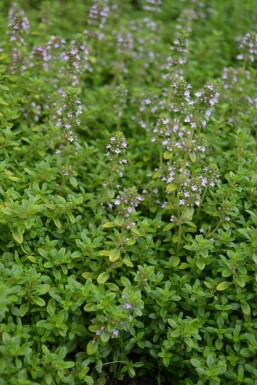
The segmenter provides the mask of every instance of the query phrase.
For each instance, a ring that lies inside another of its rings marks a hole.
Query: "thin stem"
[[[208,188],[209,187],[206,187],[203,193],[200,204],[197,209],[197,210],[196,214],[195,219],[198,219],[200,213],[200,209],[204,201]]]
[[[224,216],[222,216],[218,222],[215,228],[205,236],[208,238],[212,236],[211,235],[217,231],[220,227],[224,220]]]
[[[127,361],[113,361],[109,362],[102,364],[102,366],[113,364],[120,363],[127,363]]]

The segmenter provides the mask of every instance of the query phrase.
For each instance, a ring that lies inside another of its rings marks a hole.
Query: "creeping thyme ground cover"
[[[1,171],[0,200],[0,385],[105,385],[121,383],[129,378],[145,376],[159,384],[216,385],[257,384],[257,170],[256,147],[257,111],[257,49],[256,8],[253,1],[179,0],[116,0],[16,1],[2,0],[0,4],[1,41],[0,46],[0,167]]]

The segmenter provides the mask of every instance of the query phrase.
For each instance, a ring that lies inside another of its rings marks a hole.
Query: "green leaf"
[[[88,312],[96,311],[98,309],[97,304],[93,303],[89,303],[85,305],[84,308],[85,311]]]
[[[100,256],[109,256],[110,252],[109,250],[100,250],[99,253]]]
[[[7,104],[0,96],[0,105],[8,106],[8,102]]]
[[[157,171],[155,172],[154,172],[152,177],[154,178],[152,179],[156,179],[160,177],[161,175],[162,177],[162,172],[161,171]]]
[[[130,245],[134,245],[136,243],[136,239],[134,238],[129,238],[131,239],[127,240],[126,244],[130,246]]]
[[[131,287],[131,283],[130,281],[127,277],[123,276],[121,276],[120,279],[121,282],[124,287]]]
[[[248,316],[249,315],[251,314],[251,310],[250,306],[246,303],[244,304],[242,304],[241,307],[243,313]]]
[[[221,291],[225,290],[233,283],[226,281],[225,281],[221,282],[221,283],[217,285],[216,290]]]
[[[19,309],[19,316],[22,317],[28,312],[29,308],[29,303],[24,303],[26,304],[21,305]]]
[[[113,283],[107,283],[106,286],[112,291],[119,291],[119,286]]]
[[[107,192],[108,197],[112,199],[113,197],[114,199],[115,194],[115,190],[113,189],[108,189]]]
[[[105,228],[112,228],[116,226],[117,225],[113,222],[108,222],[102,225],[104,229]]]
[[[30,256],[32,255],[28,256],[27,255],[28,260],[29,260],[34,263],[37,263],[37,258],[34,256]]]
[[[44,307],[46,304],[44,300],[45,299],[43,299],[40,297],[33,297],[33,302],[39,306],[42,307]]]
[[[0,59],[1,61],[7,59],[8,57],[8,55],[3,53],[0,55]]]
[[[244,286],[245,288],[246,283],[245,276],[243,275],[236,275],[235,280],[235,281],[239,286],[243,288]]]
[[[172,256],[169,260],[169,264],[167,264],[171,267],[176,267],[178,266],[180,262],[180,258],[177,256]]]
[[[113,249],[110,251],[109,258],[110,262],[114,262],[118,260],[120,257],[120,250],[118,249]]]
[[[53,220],[57,228],[59,229],[62,227],[61,220],[60,222],[59,218],[54,218]]]
[[[187,207],[185,208],[183,213],[185,218],[189,221],[191,221],[194,213],[194,208],[192,207]],[[193,223],[193,227],[195,226]]]
[[[40,284],[42,285],[38,285],[36,288],[36,292],[38,295],[42,295],[47,293],[50,289],[50,285],[48,284]]]
[[[97,278],[97,282],[100,284],[104,284],[110,277],[110,273],[106,272],[104,272],[100,274]]]
[[[231,276],[232,275],[232,271],[228,269],[224,269],[222,272],[222,277],[226,277],[224,278]]]
[[[90,355],[94,355],[98,350],[98,343],[94,340],[90,341],[87,345],[87,354]]]
[[[201,270],[203,270],[205,267],[205,262],[204,261],[200,259],[196,259],[196,263],[195,261],[197,267]]]
[[[163,229],[163,231],[167,231],[174,227],[176,225],[174,223],[170,223],[166,225]]]
[[[17,230],[12,230],[12,235],[14,239],[17,243],[22,244],[23,242],[23,232],[25,232],[20,229],[15,229]]]
[[[177,189],[177,185],[173,183],[171,183],[166,186],[166,191],[168,192],[172,192],[176,190]]]
[[[51,385],[53,383],[52,379],[53,381],[52,374],[50,373],[45,373],[44,378],[47,385]]]
[[[122,263],[123,261],[123,265],[124,264],[128,267],[133,267],[134,266],[130,259],[124,258],[126,259],[123,259]]]
[[[48,303],[47,307],[47,311],[49,314],[49,315],[53,316],[55,314],[56,310],[56,303],[54,299],[52,298],[51,298]]]
[[[110,338],[110,333],[103,331],[100,336],[100,338],[103,343],[107,343]]]
[[[201,367],[201,361],[195,358],[191,358],[190,361],[193,366],[197,368]]]
[[[196,156],[195,152],[190,152],[189,155],[190,158],[193,163],[197,162],[196,161]]]
[[[92,277],[92,273],[90,272],[84,272],[81,274],[83,278],[87,279]]]
[[[117,217],[116,219],[115,217],[114,223],[118,225],[118,226],[122,226],[124,222],[125,218],[124,220],[124,217]]]
[[[72,176],[71,177],[70,175],[69,180],[71,184],[74,188],[77,188],[78,184],[78,182],[76,178]]]
[[[172,152],[166,151],[163,153],[163,158],[167,160],[168,159],[172,158],[173,154]]]

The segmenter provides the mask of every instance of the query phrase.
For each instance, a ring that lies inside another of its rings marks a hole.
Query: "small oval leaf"
[[[216,290],[221,291],[226,290],[231,284],[231,282],[225,281],[217,285]]]
[[[97,277],[97,281],[99,284],[103,284],[110,278],[110,274],[108,272],[104,272],[102,273]]]

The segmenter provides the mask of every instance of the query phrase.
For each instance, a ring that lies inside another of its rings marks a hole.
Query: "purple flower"
[[[119,334],[119,330],[118,329],[114,329],[112,335],[113,337],[117,337]]]

